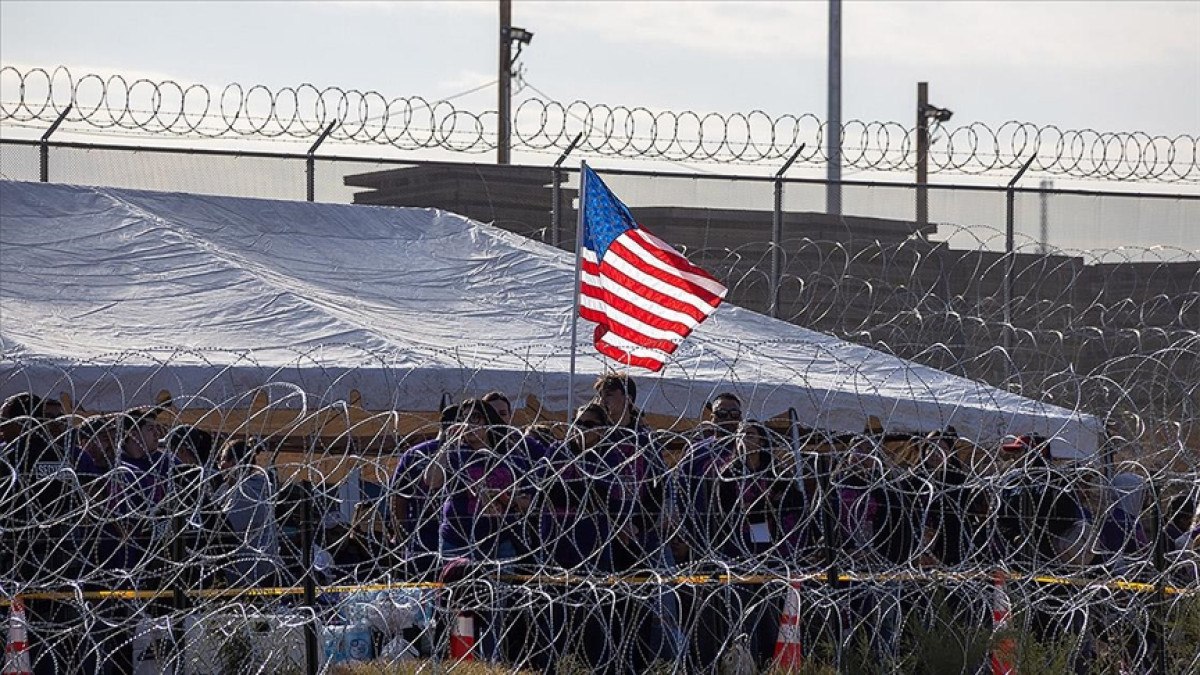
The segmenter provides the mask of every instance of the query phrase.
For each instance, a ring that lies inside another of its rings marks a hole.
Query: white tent
[[[434,410],[445,392],[458,397],[500,388],[518,401],[534,393],[549,410],[566,407],[573,272],[572,256],[557,249],[456,215],[435,210],[321,204],[0,181],[0,395],[28,389],[53,396],[63,391],[93,410],[152,402],[160,390],[226,405],[265,384],[307,393],[308,403],[322,405],[359,391],[366,409]],[[1054,438],[1055,455],[1091,454],[1098,448],[1101,426],[1095,418],[1009,393],[726,304],[688,339],[662,373],[638,375],[639,405],[651,412],[692,417],[716,391],[735,390],[756,417],[796,408],[803,425],[843,432],[861,430],[870,415],[881,419],[889,430],[931,430],[953,425],[964,435],[988,444],[1008,434],[1035,432]],[[611,367],[591,346],[591,325],[580,324],[576,400],[586,400],[596,375]]]

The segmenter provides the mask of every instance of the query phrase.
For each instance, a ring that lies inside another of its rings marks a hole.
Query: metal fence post
[[[842,0],[829,0],[828,5],[827,105],[827,157],[826,213],[830,215],[841,215],[842,209],[841,179],[842,109]]]
[[[837,565],[837,549],[840,545],[840,527],[838,513],[840,505],[838,496],[833,489],[832,473],[835,469],[835,461],[833,445],[829,443],[827,448],[818,459],[818,491],[821,496],[822,528],[824,532],[824,548],[826,571],[826,583],[831,588],[838,588],[840,584],[840,575]]]
[[[306,171],[307,201],[311,202],[315,201],[315,152],[336,126],[336,121],[329,124],[314,143],[309,149],[306,156]]]
[[[177,508],[172,517],[171,526],[172,536],[170,548],[171,562],[178,566],[182,566],[186,561],[184,541],[185,532],[183,515]],[[176,574],[172,588],[172,595],[173,609],[177,611],[187,608],[187,599],[182,580],[183,574]]]
[[[313,570],[313,532],[312,483],[304,480],[302,493],[301,556],[303,571],[302,576],[303,600],[311,615],[305,625],[305,638],[306,672],[310,675],[316,675],[320,665],[319,643],[317,632],[317,613],[315,587],[315,578]]]
[[[1167,585],[1166,572],[1166,543],[1163,512],[1159,490],[1152,478],[1149,482],[1149,492],[1154,520],[1153,562],[1156,573],[1154,588],[1154,605],[1152,622],[1154,637],[1156,664],[1155,673],[1168,673],[1168,645],[1169,631],[1167,625],[1167,601],[1165,589]]]
[[[562,174],[561,165],[581,140],[584,133],[580,132],[553,164],[552,202],[551,217],[551,244],[557,248],[561,243],[561,210],[560,206]]]
[[[782,217],[783,177],[807,145],[802,143],[783,166],[776,173],[774,179],[774,202],[771,241],[771,254],[769,315],[774,318],[778,318],[778,310],[781,282],[782,269],[781,258],[782,236]]]
[[[1012,353],[1013,276],[1015,261],[1015,186],[1031,165],[1036,158],[1036,152],[1024,164],[1008,183],[1006,190],[1006,220],[1005,261],[1003,277],[1003,344],[1009,364],[1009,376],[1014,375],[1015,365]]]
[[[72,109],[72,105],[68,104],[66,108],[61,112],[57,118],[47,130],[40,138],[39,155],[40,182],[49,182],[49,138],[58,128]]]

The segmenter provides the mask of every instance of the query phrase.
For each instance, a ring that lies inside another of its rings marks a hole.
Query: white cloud
[[[846,60],[865,58],[903,64],[948,61],[969,65],[1098,68],[1135,65],[1200,64],[1200,3],[1154,2],[955,2],[848,2],[843,5],[843,46]],[[519,2],[514,9],[514,22],[536,31],[557,30],[594,33],[618,44],[649,44],[739,58],[788,57],[823,57],[826,52],[828,8],[825,2],[784,3],[772,2]]]
[[[85,75],[95,75],[106,79],[112,77],[119,76],[129,83],[143,79],[155,82],[174,81],[185,86],[194,83],[167,72],[150,69],[131,69],[112,66],[82,63],[57,65],[37,64],[4,60],[0,66],[11,67],[23,73],[28,73],[37,69],[43,70],[50,76],[60,80],[67,76],[62,69],[66,70],[76,83]],[[40,81],[44,81],[44,76],[36,75]]]
[[[471,70],[460,70],[455,74],[438,82],[437,87],[439,94],[450,94],[484,85],[496,80],[496,73],[487,73]]]
[[[866,59],[904,65],[952,62],[962,65],[1099,69],[1110,67],[1187,65],[1200,68],[1200,2],[1027,2],[987,1],[959,2],[847,2],[843,3],[843,45],[846,61]],[[513,23],[538,33],[589,34],[618,45],[689,50],[708,57],[755,58],[824,58],[827,47],[827,2],[698,1],[674,2],[589,2],[518,0],[513,3]],[[322,3],[331,9],[399,13],[419,12],[467,18],[473,22],[498,16],[494,2],[411,2],[391,3],[344,0]]]
[[[842,30],[848,55],[920,63],[943,61],[962,65],[1023,66],[1099,69],[1124,66],[1183,64],[1200,65],[1200,50],[1195,36],[1200,33],[1200,5],[1193,3],[1170,3],[986,2],[948,3],[893,2],[887,3],[848,3]]]
[[[825,38],[824,3],[728,2],[657,2],[551,3],[529,2],[526,9],[523,2],[520,22],[515,15],[513,21],[532,29],[583,31],[598,34],[615,43],[643,45],[651,44],[724,56],[749,57],[824,53]]]
[[[495,2],[438,0],[411,0],[386,2],[377,0],[321,0],[312,4],[336,13],[348,11],[359,11],[365,13],[390,14],[411,14],[413,10],[437,12],[447,12],[459,15],[466,14],[476,16],[486,15],[499,16]]]

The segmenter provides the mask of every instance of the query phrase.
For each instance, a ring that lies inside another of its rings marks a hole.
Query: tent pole
[[[577,327],[581,297],[582,240],[583,240],[586,191],[585,169],[587,168],[586,161],[581,160],[580,169],[580,184],[578,192],[577,219],[577,225],[575,241],[575,267],[573,297],[573,306],[571,316],[571,333],[569,379],[567,387],[567,421],[570,422],[575,408],[574,384],[576,369],[577,337]]]

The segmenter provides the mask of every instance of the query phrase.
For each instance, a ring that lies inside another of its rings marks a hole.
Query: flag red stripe
[[[610,314],[602,314],[581,306],[581,317],[606,326],[613,332],[629,341],[649,348],[662,350],[670,353],[676,348],[677,342],[659,337],[647,335],[636,327],[622,322],[620,315]],[[600,288],[588,285],[581,288],[582,293],[654,327],[676,333],[680,342],[691,330],[681,325],[678,330],[654,324],[657,318]],[[585,316],[585,308],[591,315]]]
[[[626,233],[632,238],[639,242],[643,250],[660,260],[668,266],[681,272],[695,275],[720,286],[720,283],[705,270],[693,264],[685,257],[660,239],[643,229],[637,229]],[[711,292],[708,288],[704,290]]]
[[[622,364],[659,371],[685,338],[715,310],[727,293],[727,289],[706,271],[693,264],[668,244],[631,221],[623,205],[585,165],[583,173],[585,241],[605,247],[603,260],[595,250],[583,249],[581,264],[579,316],[597,324],[593,341],[598,352]],[[600,194],[592,194],[593,189],[601,190]]]
[[[610,247],[606,255],[619,255],[621,259],[648,275],[677,288],[687,294],[714,308],[720,303],[722,298],[712,293],[707,289],[678,276],[667,273],[650,263],[642,259],[619,238]],[[642,251],[647,251],[642,247],[638,248]]]
[[[683,301],[648,286],[612,265],[606,264],[595,275],[607,277],[619,285],[650,302],[688,316],[698,323],[703,321],[709,315],[694,305]],[[693,327],[689,326],[689,330]]]
[[[608,344],[597,338],[595,342],[596,349],[601,353],[626,365],[645,368],[653,372],[659,371],[665,362],[655,359],[632,355],[612,345]]]

